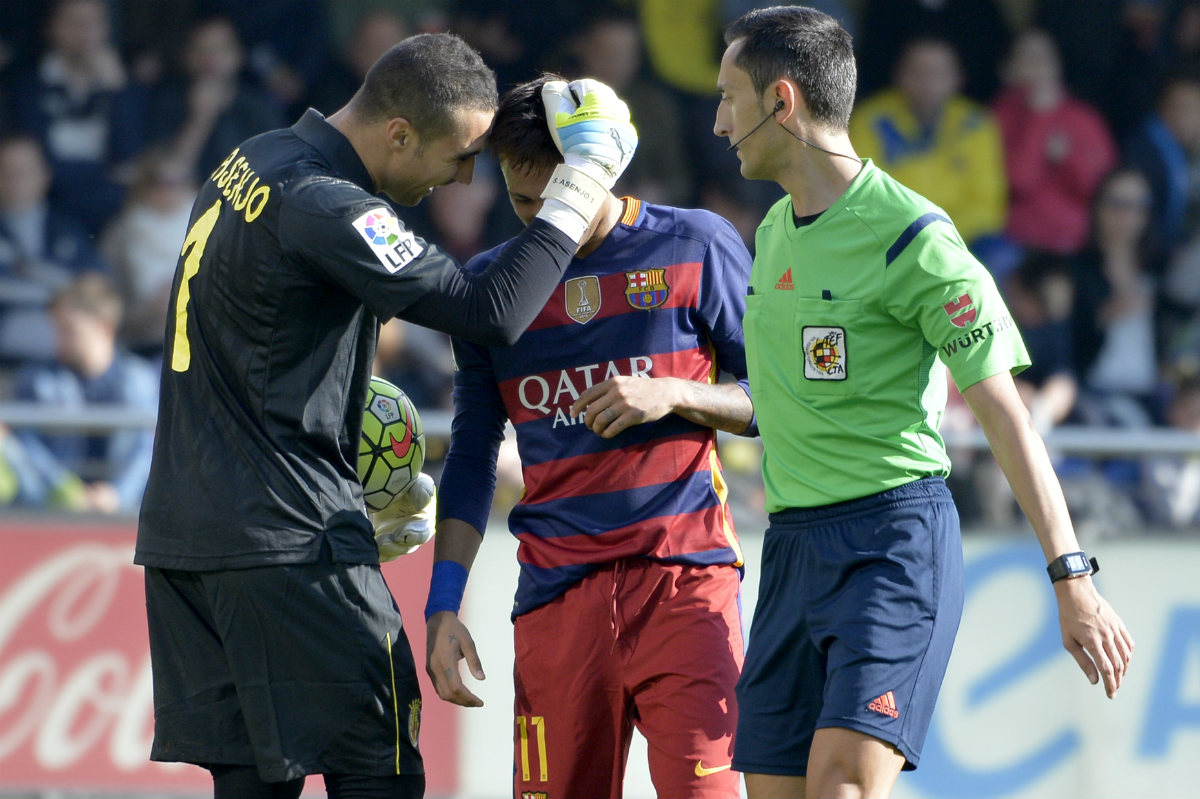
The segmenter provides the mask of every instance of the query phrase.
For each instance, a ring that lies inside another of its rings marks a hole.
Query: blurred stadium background
[[[1200,0],[813,0],[854,32],[860,56],[860,99],[888,90],[903,43],[930,32],[955,46],[961,68],[952,99],[995,130],[993,159],[958,150],[931,127],[929,172],[913,179],[1001,186],[962,214],[993,203],[976,250],[1006,290],[1039,362],[1055,365],[1030,383],[1030,405],[1053,453],[1083,545],[1103,563],[1098,583],[1138,640],[1133,669],[1114,702],[1085,682],[1062,647],[1040,553],[961,402],[953,397],[944,427],[955,465],[951,484],[964,519],[968,605],[920,770],[902,775],[897,797],[1193,797],[1193,756],[1200,748],[1200,342]],[[466,36],[498,71],[501,89],[544,68],[602,77],[627,95],[644,135],[640,153],[620,189],[657,201],[709,207],[729,217],[748,240],[777,188],[744,182],[711,130],[721,25],[756,4],[747,0],[256,0],[0,0],[0,455],[23,437],[54,435],[91,443],[151,436],[153,396],[98,403],[41,397],[29,376],[58,357],[45,303],[62,285],[85,273],[104,273],[125,305],[116,344],[153,364],[159,355],[165,307],[160,285],[171,276],[193,186],[232,145],[261,129],[286,124],[309,104],[329,114],[344,102],[377,52],[408,32],[449,29]],[[130,565],[137,507],[98,500],[78,487],[105,482],[128,465],[99,444],[71,467],[77,481],[34,500],[22,495],[0,456],[0,798],[197,797],[212,794],[203,771],[146,762],[153,722],[140,570]],[[487,707],[468,711],[438,701],[426,681],[422,735],[430,797],[504,797],[510,794],[512,644],[507,607],[516,581],[515,545],[503,521],[521,486],[512,451],[505,450],[492,521],[463,608],[490,677],[478,687]],[[1023,118],[1000,102],[1006,90],[1048,83],[1093,109],[1112,148],[1063,216],[1037,210],[1060,175],[1066,129],[1050,129],[1035,149],[1002,123]],[[482,158],[474,184],[443,188],[403,218],[454,254],[467,257],[513,234],[515,224],[494,165]],[[421,329],[391,323],[384,329],[377,368],[419,401],[435,476],[448,438],[450,361],[446,340]],[[746,558],[743,605],[747,627],[753,610],[763,529],[758,442],[723,435],[721,449]],[[432,553],[429,547],[386,567],[419,663],[424,652],[422,611]],[[1108,207],[1142,214],[1130,226],[1136,269],[1123,273],[1100,241]],[[83,58],[96,82],[67,102],[48,62]],[[640,738],[631,754],[626,797],[653,797]],[[31,252],[27,213],[53,209],[45,251]],[[1110,170],[1132,165],[1147,176],[1119,186],[1106,195]],[[1044,237],[1068,225],[1073,212],[1081,233],[1063,245]],[[1165,106],[1158,88],[1182,81],[1182,106]],[[1146,149],[1144,132],[1165,128],[1175,145]],[[1035,26],[1052,45],[1013,48]],[[1031,187],[1019,167],[1046,160]],[[320,778],[310,780],[304,796],[323,796]],[[69,11],[76,27],[52,24]]]

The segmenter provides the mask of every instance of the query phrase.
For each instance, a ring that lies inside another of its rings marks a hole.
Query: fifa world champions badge
[[[601,306],[601,294],[598,276],[584,276],[567,280],[564,285],[564,297],[565,309],[568,316],[579,324],[585,324],[597,315]]]
[[[804,377],[810,380],[841,381],[846,379],[848,362],[845,330],[841,327],[805,326],[802,330],[802,339],[804,351]]]

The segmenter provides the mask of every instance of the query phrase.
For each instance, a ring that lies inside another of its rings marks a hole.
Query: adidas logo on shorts
[[[894,718],[898,718],[899,712],[895,702],[893,691],[888,691],[868,704],[868,709]]]

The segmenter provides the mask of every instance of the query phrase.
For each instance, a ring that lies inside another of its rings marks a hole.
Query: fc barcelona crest
[[[584,324],[591,320],[599,312],[601,305],[601,296],[599,280],[596,276],[585,276],[567,280],[564,285],[564,300],[566,313],[577,323]]]
[[[669,288],[665,279],[665,269],[649,269],[644,271],[626,272],[627,286],[625,293],[628,301],[631,306],[638,309],[647,310],[661,306],[667,299],[669,295]]]

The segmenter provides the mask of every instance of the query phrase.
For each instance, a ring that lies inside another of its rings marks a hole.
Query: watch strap
[[[1095,557],[1090,558],[1082,551],[1064,554],[1056,558],[1047,565],[1046,569],[1052,583],[1062,579],[1079,576],[1094,574],[1099,571],[1099,564]]]

